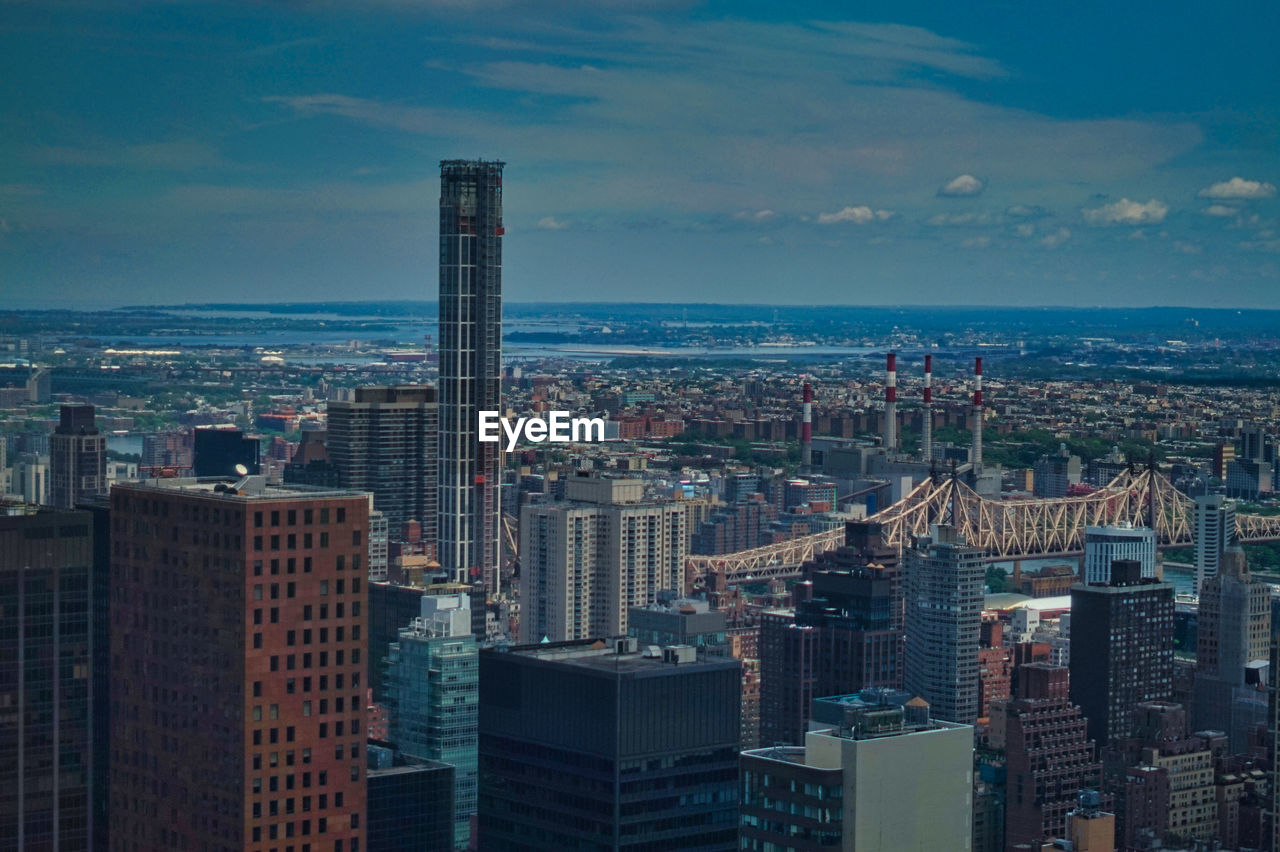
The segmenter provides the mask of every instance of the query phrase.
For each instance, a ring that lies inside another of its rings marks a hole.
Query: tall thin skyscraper
[[[496,592],[499,581],[500,444],[478,441],[478,417],[481,410],[501,411],[501,280],[502,258],[502,162],[449,160],[441,162],[439,316],[439,452],[438,547],[440,564],[460,581],[483,582],[488,590]]]

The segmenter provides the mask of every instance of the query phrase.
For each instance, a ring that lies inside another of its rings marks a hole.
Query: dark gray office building
[[[367,800],[367,852],[451,852],[454,848],[453,807],[454,767],[446,763],[403,755],[381,743],[368,743]]]
[[[483,583],[488,591],[497,591],[500,538],[500,444],[478,441],[479,411],[501,411],[502,205],[503,162],[450,160],[442,161],[439,229],[439,465],[438,522],[439,562],[458,581]]]
[[[258,438],[244,435],[240,429],[216,427],[197,427],[193,434],[193,469],[195,477],[235,477],[240,475],[236,465],[243,465],[248,474],[256,475],[260,473],[261,446]]]
[[[386,515],[390,540],[401,541],[406,521],[416,520],[421,523],[423,540],[433,546],[436,542],[437,436],[437,404],[434,386],[376,386],[356,388],[353,401],[332,401],[328,403],[328,432],[326,442],[329,459],[338,470],[341,487],[368,491],[374,494],[374,508]]]
[[[669,647],[653,658],[636,652],[634,639],[552,643],[483,650],[480,655],[479,786],[479,848],[517,852],[588,852],[676,852],[680,850],[727,852],[737,847],[740,663],[732,658],[696,658],[693,647]]]
[[[1142,702],[1171,700],[1173,684],[1174,585],[1141,576],[1142,564],[1133,560],[1115,560],[1109,584],[1072,585],[1070,680],[1070,698],[1088,718],[1088,736],[1101,747],[1107,745],[1113,738],[1131,736],[1135,706]]]
[[[106,836],[92,806],[103,778],[93,744],[100,733],[95,715],[95,638],[92,516],[87,512],[54,511],[24,516],[0,516],[0,850],[88,850]]]

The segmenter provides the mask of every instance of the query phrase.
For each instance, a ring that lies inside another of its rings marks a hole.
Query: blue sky
[[[0,296],[13,301],[136,302],[434,298],[439,159],[483,156],[507,161],[504,289],[509,300],[720,301],[829,304],[1198,305],[1280,308],[1280,98],[1280,3],[821,3],[507,2],[503,0],[384,0],[257,3],[0,2]]]

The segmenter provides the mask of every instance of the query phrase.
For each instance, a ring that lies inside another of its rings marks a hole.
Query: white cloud
[[[1227,205],[1217,204],[1213,204],[1200,211],[1205,215],[1216,217],[1231,217],[1237,215],[1239,211],[1235,208]]]
[[[546,216],[539,219],[536,224],[536,228],[544,230],[562,230],[568,228],[568,223],[564,221],[559,220],[552,216]]]
[[[1179,253],[1189,255],[1198,255],[1203,253],[1203,247],[1199,244],[1183,241],[1174,241],[1174,249]]]
[[[818,215],[817,220],[818,224],[826,225],[842,223],[866,224],[876,220],[883,221],[889,219],[894,215],[892,211],[882,209],[874,210],[866,205],[856,206],[847,206],[835,213],[822,213]]]
[[[1169,211],[1168,205],[1156,199],[1152,199],[1144,204],[1133,201],[1123,197],[1120,200],[1097,208],[1081,210],[1086,222],[1091,225],[1142,224],[1158,223],[1163,221]]]
[[[1071,238],[1071,234],[1070,230],[1064,227],[1060,227],[1057,231],[1044,236],[1038,241],[1041,246],[1052,249],[1061,245]]]
[[[962,241],[960,245],[965,248],[975,248],[984,249],[989,247],[992,241],[989,236],[978,236],[969,238]]]
[[[763,209],[755,211],[746,210],[740,211],[734,214],[734,218],[740,221],[745,221],[757,223],[761,223],[772,219],[776,216],[775,212],[769,209]]]
[[[945,197],[969,197],[979,195],[985,187],[985,183],[973,175],[965,173],[955,178],[939,189],[937,195]]]
[[[1219,199],[1253,199],[1270,198],[1276,196],[1276,188],[1274,184],[1252,180],[1247,180],[1237,176],[1226,181],[1215,183],[1199,191],[1199,197]]]
[[[1267,240],[1260,240],[1241,242],[1240,244],[1241,248],[1251,251],[1259,251],[1273,253],[1280,253],[1280,239],[1271,239]]]
[[[1016,225],[1015,232],[1019,237],[1025,238],[1029,238],[1034,235],[1035,229],[1034,225],[1027,223]]]

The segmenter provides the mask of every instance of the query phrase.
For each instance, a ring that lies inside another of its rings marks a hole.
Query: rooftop
[[[234,480],[226,477],[202,478],[156,478],[116,484],[113,489],[132,491],[179,492],[192,496],[201,496],[240,501],[271,500],[312,500],[318,498],[368,498],[368,493],[363,491],[291,484],[285,485],[269,485],[263,476],[253,475]]]

